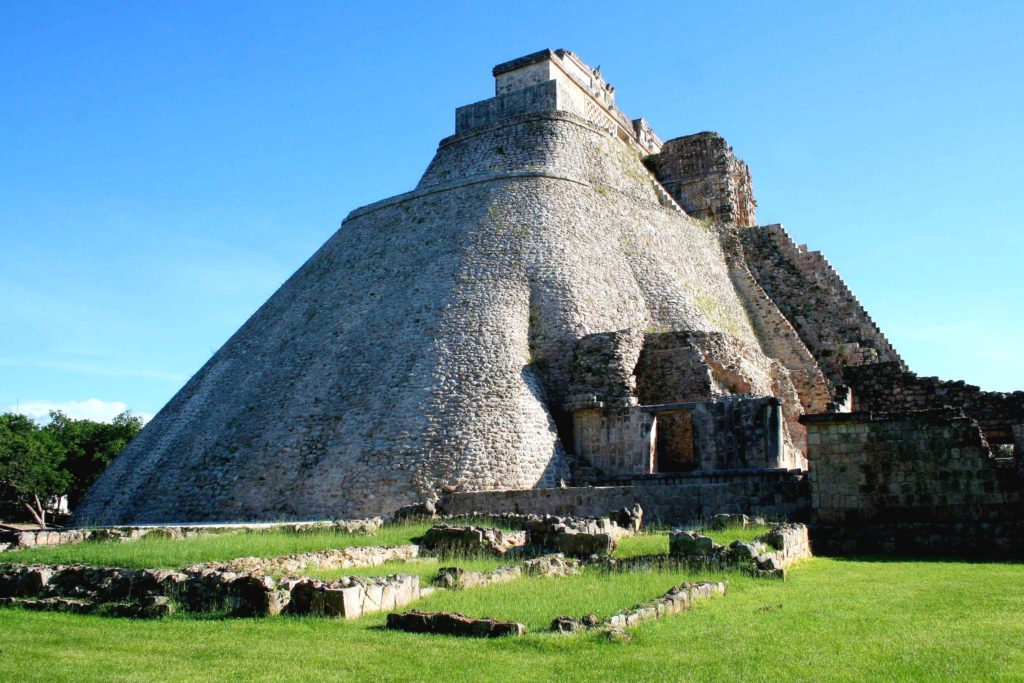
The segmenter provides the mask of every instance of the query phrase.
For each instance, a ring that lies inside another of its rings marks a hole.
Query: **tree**
[[[73,509],[109,464],[139,432],[144,424],[142,418],[126,411],[116,416],[110,424],[83,419],[73,420],[60,411],[50,411],[51,422],[42,429],[57,441],[64,452],[63,468],[70,476],[66,492],[69,504]]]
[[[38,426],[32,419],[22,415],[7,413],[0,416],[0,495],[24,505],[39,525],[45,527],[46,507],[44,503],[63,493],[72,477],[60,467],[64,457],[63,448],[57,440]]]

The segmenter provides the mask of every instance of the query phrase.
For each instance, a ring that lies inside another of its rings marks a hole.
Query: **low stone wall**
[[[506,532],[499,529],[479,526],[458,526],[443,524],[430,528],[419,542],[423,548],[437,553],[488,554],[502,555],[516,548],[520,548],[527,543],[527,535],[526,531]]]
[[[741,472],[685,477],[657,478],[638,480],[634,485],[465,492],[446,494],[438,504],[442,513],[464,515],[473,514],[529,513],[566,516],[599,517],[611,510],[641,504],[646,519],[651,523],[682,524],[723,512],[744,513],[776,519],[805,520],[809,515],[809,495],[805,475],[791,470],[768,470],[757,472]]]
[[[314,521],[304,522],[167,526],[129,526],[56,530],[35,530],[0,532],[0,550],[17,550],[23,548],[81,543],[87,541],[134,541],[145,537],[186,538],[195,536],[243,531],[254,533],[277,531],[288,531],[296,533],[316,533],[329,532],[370,534],[376,532],[383,524],[383,519],[379,517],[359,520]]]
[[[697,600],[709,598],[715,595],[725,595],[727,585],[723,582],[712,583],[708,582],[694,584],[690,583],[685,583],[668,591],[665,595],[651,602],[623,612],[618,613],[609,618],[606,623],[609,628],[623,628],[633,626],[644,621],[663,618],[689,609]]]
[[[726,594],[726,584],[722,582],[704,582],[700,583],[685,583],[678,587],[674,587],[660,597],[614,615],[601,623],[593,614],[579,618],[564,616],[557,617],[552,623],[551,630],[563,633],[571,633],[585,630],[604,629],[612,631],[634,626],[642,622],[671,616],[690,609],[697,600]]]
[[[703,568],[736,568],[756,576],[768,578],[785,578],[787,568],[796,560],[812,556],[807,527],[801,524],[777,526],[748,543],[736,540],[728,546],[721,546],[711,538],[694,531],[680,530],[671,532],[669,538],[669,555],[691,565]]]
[[[768,533],[757,537],[770,548],[775,550],[762,555],[757,559],[768,568],[777,568],[786,569],[795,561],[811,557],[812,553],[808,527],[801,524],[795,525],[783,525],[772,528]]]
[[[185,571],[201,571],[207,569],[223,571],[242,572],[258,570],[267,573],[283,575],[296,575],[311,569],[328,570],[377,566],[392,561],[406,561],[419,557],[419,546],[410,544],[398,546],[358,546],[284,555],[271,558],[245,557],[223,562],[210,562],[191,566]]]
[[[282,582],[289,590],[288,613],[300,615],[306,614],[341,617],[349,620],[374,612],[395,609],[418,600],[422,594],[418,575],[399,575],[384,577],[371,577],[353,576],[327,582],[307,578]]]
[[[354,618],[370,612],[393,609],[419,599],[421,593],[418,575],[400,575],[385,577],[343,577],[329,582],[300,576],[278,580],[259,571],[239,573],[215,567],[191,568],[183,572],[151,569],[138,570],[108,567],[0,564],[0,598],[8,604],[24,604],[37,608],[69,609],[82,612],[102,608],[127,612],[135,610],[134,616],[161,616],[170,610],[150,613],[138,608],[156,604],[170,605],[155,599],[167,598],[186,611],[197,612],[225,609],[233,616],[273,616],[286,611],[293,614],[316,614]]]

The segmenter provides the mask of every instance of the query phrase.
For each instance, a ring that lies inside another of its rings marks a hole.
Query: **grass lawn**
[[[385,632],[382,613],[351,622],[308,618],[222,620],[180,617],[154,622],[0,609],[0,680],[23,681],[108,680],[448,680],[616,680],[746,680],[750,681],[895,680],[1021,680],[1024,673],[1024,564],[849,560],[818,558],[797,565],[787,582],[732,577],[728,596],[702,602],[691,612],[636,628],[632,642],[614,643],[597,635],[569,636],[534,632],[524,638],[487,641]],[[596,586],[588,576],[575,579],[550,580],[550,592],[538,578],[468,592],[435,595],[417,605],[423,608],[458,607],[541,621],[542,612],[590,612],[610,594],[632,598],[628,588]],[[645,600],[664,590],[659,576],[623,575],[650,584],[634,593]],[[558,592],[582,595],[558,597]]]
[[[739,576],[720,574],[713,576],[658,569],[640,572],[606,572],[591,568],[585,570],[581,575],[561,578],[530,577],[507,584],[499,584],[466,591],[449,591],[439,592],[417,603],[415,608],[430,611],[455,611],[468,616],[493,618],[524,623],[530,631],[541,631],[547,629],[555,617],[562,615],[577,616],[592,613],[603,619],[615,613],[662,595],[673,586],[688,580],[698,580],[709,577],[718,580],[744,580]]]
[[[413,539],[424,534],[431,523],[387,525],[372,535],[316,531],[299,533],[284,531],[247,532],[241,531],[200,536],[187,539],[142,539],[132,542],[88,542],[80,544],[27,549],[5,553],[0,558],[2,562],[45,563],[67,564],[77,563],[138,568],[179,568],[199,562],[228,560],[245,556],[267,557],[333,548],[374,545],[399,545],[411,543]]]

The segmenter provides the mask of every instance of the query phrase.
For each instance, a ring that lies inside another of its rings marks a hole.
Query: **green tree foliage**
[[[45,526],[45,515],[48,501],[62,494],[69,485],[72,476],[61,467],[64,456],[63,449],[55,437],[26,416],[8,413],[0,416],[0,496],[23,504],[41,526]]]
[[[51,422],[43,428],[59,445],[64,454],[63,468],[70,476],[68,488],[63,492],[68,496],[69,506],[74,509],[86,492],[113,459],[137,434],[143,426],[143,419],[127,411],[117,415],[110,424],[83,419],[79,420],[70,418],[60,411],[50,411]]]
[[[0,415],[0,498],[24,505],[41,526],[45,526],[46,512],[59,497],[66,495],[70,506],[74,507],[111,461],[142,428],[143,419],[126,410],[108,423],[72,419],[60,411],[50,411],[50,423],[42,428],[28,416],[9,413]]]

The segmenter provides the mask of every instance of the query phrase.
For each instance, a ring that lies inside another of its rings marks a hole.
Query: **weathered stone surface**
[[[419,577],[415,575],[396,575],[385,577],[366,577],[358,576],[344,577],[331,581],[324,581],[310,578],[294,579],[283,582],[282,586],[290,591],[286,612],[297,615],[320,615],[352,619],[374,612],[392,609],[406,605],[421,598]]]
[[[824,374],[835,384],[842,384],[842,368],[886,361],[905,367],[899,355],[843,280],[822,254],[797,245],[781,225],[771,225],[741,231],[746,262],[758,283],[784,314],[799,335],[800,339],[813,354]]]
[[[444,524],[430,528],[420,541],[420,546],[434,552],[446,554],[504,554],[510,550],[526,544],[526,532],[504,532],[499,529],[475,526],[456,526]]]
[[[556,550],[564,554],[576,556],[607,555],[613,551],[620,537],[631,534],[631,530],[619,526],[608,517],[596,518],[545,516],[530,519],[526,524],[529,545]]]
[[[626,638],[625,629],[646,621],[658,619],[677,614],[690,608],[695,601],[725,594],[727,586],[721,582],[703,582],[701,583],[686,583],[672,588],[662,596],[628,610],[614,614],[602,623],[593,615],[587,615],[579,619],[568,616],[557,617],[552,623],[551,630],[563,633],[572,633],[583,630],[602,628],[614,637]]]
[[[568,558],[561,554],[551,554],[524,561],[523,566],[524,572],[532,576],[544,576],[548,577],[576,575],[580,573],[580,563],[578,559]]]
[[[620,510],[612,514],[611,518],[617,525],[634,533],[641,530],[643,523],[643,509],[639,503],[635,503],[632,507],[624,507]]]
[[[274,579],[268,576],[248,574],[239,577],[232,581],[228,589],[229,593],[229,607],[233,616],[252,616],[256,617],[275,616],[281,613],[287,605],[290,599],[290,591],[279,589]]]
[[[819,415],[802,417],[808,428],[811,492],[817,522],[827,524],[969,523],[1024,520],[1024,489],[1013,468],[1004,469],[993,455],[978,423],[955,408],[937,410]]]
[[[669,553],[677,556],[712,555],[721,550],[722,546],[712,539],[697,532],[687,530],[679,531],[673,530],[669,536]]]
[[[580,557],[586,557],[592,555],[610,555],[615,549],[617,544],[613,536],[607,533],[586,533],[567,531],[557,537],[557,546],[560,552],[569,555]]]
[[[503,622],[488,618],[477,619],[463,616],[457,613],[432,613],[413,611],[404,613],[390,613],[387,618],[386,627],[390,629],[413,632],[475,637],[494,637],[521,636],[527,632],[523,624],[515,622]]]
[[[105,613],[144,618],[163,616],[172,612],[171,599],[185,611],[200,612],[226,608],[232,616],[269,617],[287,611],[293,614],[322,614],[352,618],[371,612],[397,608],[420,598],[419,576],[402,574],[384,577],[344,577],[331,581],[302,578],[285,578],[279,582],[258,570],[237,573],[220,567],[196,566],[183,572],[83,566],[11,565],[0,565],[0,599],[11,601],[59,598],[86,603]],[[42,603],[37,609],[46,609],[50,603]]]

